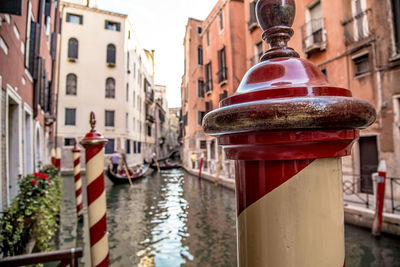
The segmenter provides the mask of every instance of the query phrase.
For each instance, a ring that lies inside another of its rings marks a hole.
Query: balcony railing
[[[154,123],[155,119],[153,118],[155,117],[149,114],[146,114],[146,121],[151,122],[149,123]]]
[[[224,67],[220,69],[217,74],[218,76],[218,82],[221,83],[225,81],[227,81],[227,69],[228,68]]]
[[[303,51],[308,54],[310,54],[314,52],[321,51],[325,50],[327,44],[326,35],[324,27],[324,20],[325,19],[322,18],[318,19],[313,19],[308,22],[301,27],[302,33],[302,37]]]
[[[342,22],[343,28],[344,26],[345,44],[348,45],[360,41],[372,35],[373,33],[373,28],[371,27],[372,23],[372,9],[366,9],[358,14]]]
[[[212,92],[213,88],[213,83],[211,79],[209,80],[207,80],[204,85],[204,90],[206,93],[207,94],[211,92]]]

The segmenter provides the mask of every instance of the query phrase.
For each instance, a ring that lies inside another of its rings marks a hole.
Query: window
[[[77,76],[74,74],[71,73],[67,75],[66,82],[66,94],[69,95],[76,95],[77,93]]]
[[[115,98],[115,80],[112,78],[107,78],[106,83],[106,98]]]
[[[202,121],[204,116],[205,116],[206,113],[203,111],[198,111],[198,125],[202,125]]]
[[[74,24],[83,24],[83,17],[84,16],[75,14],[69,13],[67,13],[66,16],[66,21]]]
[[[248,23],[248,27],[250,31],[252,31],[256,28],[257,28],[256,10],[256,0],[250,2],[250,8],[249,6],[250,14],[250,19]]]
[[[355,76],[358,76],[369,72],[370,70],[369,57],[369,53],[362,55],[355,58],[353,58],[354,65],[355,69]]]
[[[400,53],[400,2],[397,0],[392,0],[393,17],[394,29],[394,33],[396,48],[396,53]]]
[[[203,51],[201,46],[199,46],[198,49],[198,65],[203,65]]]
[[[135,141],[133,141],[133,153],[136,154],[137,152],[137,142]]]
[[[141,142],[139,142],[141,141],[137,142],[137,149],[138,153],[141,153]]]
[[[206,102],[206,113],[212,110],[213,110],[213,103],[211,99],[210,101]]]
[[[107,47],[107,63],[110,64],[111,64],[115,65],[116,61],[116,50],[115,45],[111,44],[108,44]]]
[[[127,83],[126,86],[126,100],[128,103],[129,99],[129,83]]]
[[[368,36],[368,19],[366,11],[366,5],[365,1],[361,0],[353,0],[352,3],[352,14],[354,21],[353,25],[354,31],[354,40],[357,41],[361,40]]]
[[[311,53],[317,51],[323,51],[326,47],[326,39],[324,29],[323,11],[321,1],[317,1],[308,6],[306,10],[306,24],[302,26],[302,30],[303,46],[304,52]]]
[[[202,80],[198,80],[197,85],[198,93],[198,97],[200,98],[204,98],[204,82]]]
[[[217,74],[218,76],[218,82],[220,83],[227,80],[227,75],[226,60],[225,47],[218,51],[218,62],[219,70]]]
[[[105,29],[114,31],[118,31],[122,30],[120,29],[121,27],[121,23],[117,22],[113,22],[111,21],[105,20]]]
[[[263,50],[263,44],[261,40],[260,42],[256,43],[255,46],[255,51],[254,49],[255,57],[254,62],[257,63],[259,63],[264,51]]]
[[[129,115],[130,114],[126,113],[126,130],[130,129],[129,128]]]
[[[152,132],[151,134],[152,130],[150,125],[147,125],[147,134],[150,138],[151,136]]]
[[[78,40],[74,38],[70,38],[68,42],[68,58],[71,59],[77,59],[78,57]]]
[[[207,29],[206,36],[207,46],[211,45],[210,44],[210,39],[209,32]]]
[[[135,107],[135,103],[136,99],[135,95],[135,91],[133,91],[133,99],[132,97],[133,101],[133,107]]]
[[[224,22],[223,11],[221,11],[221,13],[219,15],[219,20],[220,30],[222,31],[224,28]]]
[[[205,91],[207,92],[211,92],[213,88],[212,75],[212,69],[211,60],[207,65],[206,63],[205,70],[206,78]]]
[[[200,140],[200,149],[207,149],[207,145],[206,140]]]
[[[129,74],[130,72],[130,54],[128,50],[127,55],[127,68]]]
[[[70,147],[75,146],[75,138],[64,138],[64,146],[66,147]]]
[[[224,90],[223,93],[219,94],[219,101],[221,101],[226,98],[228,97],[228,91],[226,90]]]
[[[126,142],[126,152],[127,154],[131,154],[131,140],[127,139]]]
[[[115,121],[114,119],[115,115],[115,111],[106,110],[105,113],[105,126],[108,127],[115,127]]]
[[[210,157],[211,159],[215,159],[215,140],[212,140],[210,144]]]
[[[137,120],[133,119],[133,131],[135,131],[136,125],[136,121]]]
[[[110,139],[109,137],[107,144],[105,146],[105,154],[110,154],[114,153],[115,149],[115,141],[114,139]]]
[[[201,26],[197,26],[197,33],[200,35],[202,32],[202,27]]]
[[[74,126],[76,125],[76,109],[74,108],[66,108],[65,111],[65,125]]]
[[[327,71],[327,70],[328,69],[325,68],[321,69],[321,71],[327,79],[328,76]]]

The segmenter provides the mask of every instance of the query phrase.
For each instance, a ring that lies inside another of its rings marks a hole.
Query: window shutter
[[[83,22],[83,18],[82,14],[79,18],[79,22],[82,26]]]
[[[70,22],[70,15],[68,12],[66,15],[66,21],[69,22]],[[61,23],[60,24],[61,26]]]
[[[120,23],[117,23],[116,27],[117,31],[120,31],[121,25]]]
[[[32,21],[31,24],[30,40],[29,45],[29,62],[28,66],[29,70],[32,75],[34,74],[34,70],[35,66],[34,67],[35,57],[35,49],[36,39],[35,41],[36,35],[36,29],[37,23]]]
[[[51,0],[47,0],[45,6],[45,16],[51,16],[51,10],[52,2]]]
[[[51,35],[51,57],[53,61],[56,59],[56,46],[57,34],[54,32],[52,32]]]
[[[108,22],[109,21],[105,20],[105,29],[108,29]]]

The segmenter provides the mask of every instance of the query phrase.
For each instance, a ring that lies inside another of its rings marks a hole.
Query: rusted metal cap
[[[350,90],[330,85],[323,74],[314,64],[309,61],[299,58],[298,53],[287,47],[287,43],[293,34],[292,25],[295,12],[295,5],[294,0],[259,0],[256,9],[257,18],[263,30],[263,39],[270,44],[270,48],[261,58],[261,62],[249,70],[245,75],[235,94],[221,101],[219,108],[206,114],[203,121],[203,129],[207,134],[219,137],[219,143],[227,148],[227,156],[233,159],[244,159],[249,157],[256,159],[274,159],[315,158],[317,154],[309,152],[295,154],[282,152],[278,157],[271,154],[273,146],[287,144],[289,150],[293,148],[293,142],[301,150],[310,149],[306,143],[325,142],[329,139],[333,147],[338,140],[347,140],[343,146],[328,153],[322,153],[322,157],[349,155],[351,145],[359,135],[359,129],[363,129],[375,122],[376,114],[374,107],[369,103],[363,100],[353,98]],[[262,151],[256,146],[263,146],[271,152]],[[256,149],[250,153],[246,153],[247,149]],[[269,141],[261,137],[269,135]]]

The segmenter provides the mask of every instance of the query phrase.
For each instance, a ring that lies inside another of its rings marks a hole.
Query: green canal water
[[[155,173],[135,182],[132,188],[128,185],[114,185],[106,178],[107,214],[111,266],[154,266],[163,267],[186,266],[236,266],[236,247],[235,196],[234,192],[203,180],[199,180],[181,170],[172,170]],[[389,266],[400,266],[400,238],[385,235],[379,239],[372,238],[369,231],[351,226],[346,226],[346,267]],[[84,247],[84,255],[80,263],[84,266],[90,266],[88,227],[85,209],[85,219],[83,224],[77,224],[76,220],[74,190],[74,181],[72,177],[64,177],[64,198],[61,216],[61,225],[59,237],[56,241],[58,249],[67,249],[73,247]]]

